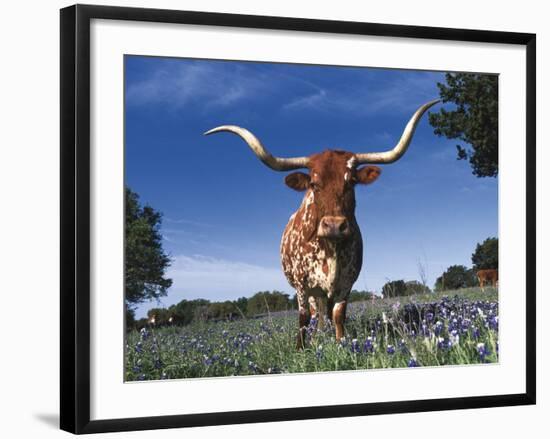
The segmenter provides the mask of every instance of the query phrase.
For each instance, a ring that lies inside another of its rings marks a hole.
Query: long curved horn
[[[400,139],[396,146],[391,150],[383,152],[360,153],[356,154],[357,164],[373,163],[374,164],[387,164],[395,162],[404,155],[411,141],[418,123],[425,112],[431,107],[441,100],[437,99],[427,103],[418,108],[406,126]]]
[[[212,129],[204,133],[204,135],[208,135],[224,131],[233,133],[241,137],[248,145],[257,157],[266,165],[270,168],[277,171],[285,171],[303,168],[307,168],[309,159],[306,157],[301,157],[285,158],[275,157],[269,153],[259,140],[250,132],[246,129],[232,125],[224,125]]]

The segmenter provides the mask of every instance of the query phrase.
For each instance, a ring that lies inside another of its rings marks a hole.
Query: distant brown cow
[[[477,271],[477,275],[482,292],[485,285],[490,282],[493,287],[498,286],[498,269],[485,269]]]
[[[263,163],[270,168],[277,171],[304,169],[309,172],[295,172],[286,176],[285,183],[291,188],[305,193],[301,206],[291,217],[284,231],[280,247],[283,270],[291,286],[296,289],[299,313],[299,331],[297,339],[298,348],[303,348],[306,329],[313,315],[321,323],[323,316],[334,322],[337,341],[344,337],[344,323],[348,296],[353,285],[357,279],[362,266],[363,244],[361,234],[355,216],[355,186],[373,183],[381,173],[380,167],[360,165],[393,163],[403,156],[411,142],[415,129],[423,114],[438,101],[434,100],[422,105],[414,114],[406,126],[402,136],[393,149],[382,152],[355,153],[339,150],[329,150],[306,157],[279,158],[271,155],[256,136],[247,130],[238,126],[226,125],[209,130],[206,134],[229,132],[240,136]]]

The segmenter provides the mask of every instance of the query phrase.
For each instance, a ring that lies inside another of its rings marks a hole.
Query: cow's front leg
[[[331,296],[330,295],[327,299],[327,304],[326,315],[328,319],[332,324],[333,322],[333,314],[334,302],[334,298]]]
[[[298,305],[299,315],[299,329],[297,339],[297,349],[300,350],[304,349],[306,336],[307,328],[310,322],[310,315],[308,307],[306,301],[306,297],[304,293],[297,292]]]
[[[344,336],[344,322],[345,320],[347,303],[345,299],[342,301],[338,301],[334,303],[332,314],[335,327],[336,335],[336,341],[340,341]]]
[[[327,313],[327,301],[326,297],[319,297],[317,300],[317,321],[318,321],[317,325],[317,329],[322,330],[324,330],[326,325]]]

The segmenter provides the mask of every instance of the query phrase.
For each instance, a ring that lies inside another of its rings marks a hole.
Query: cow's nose
[[[349,233],[349,225],[346,217],[342,216],[326,216],[321,219],[319,226],[318,233],[318,237],[330,238],[334,238],[336,239],[346,237]]]

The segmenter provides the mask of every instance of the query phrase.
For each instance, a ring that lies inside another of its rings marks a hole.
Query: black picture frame
[[[275,17],[104,6],[74,5],[61,10],[60,28],[61,140],[61,238],[60,363],[60,428],[77,434],[151,429],[297,420],[331,417],[340,417],[536,404],[536,297],[535,174],[536,114],[536,34],[320,20],[284,17]],[[526,389],[526,393],[488,396],[307,407],[216,413],[188,414],[120,419],[90,420],[90,123],[90,23],[91,19],[123,20],[280,30],[285,30],[455,41],[511,44],[526,46],[526,145],[527,149],[526,248]]]

